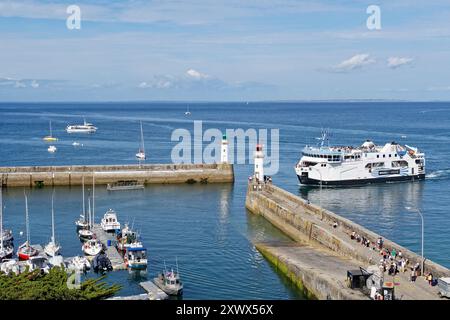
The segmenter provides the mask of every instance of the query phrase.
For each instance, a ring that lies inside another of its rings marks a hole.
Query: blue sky
[[[387,1],[291,0],[127,0],[56,1],[43,0],[0,0],[0,101],[80,101],[161,100],[304,100],[361,99],[450,100],[450,0],[391,0]],[[66,7],[73,3],[81,8],[81,30],[66,29]],[[367,30],[367,7],[373,4],[381,8],[381,30]]]

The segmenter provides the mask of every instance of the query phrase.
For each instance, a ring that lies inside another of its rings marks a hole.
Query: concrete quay
[[[285,233],[302,246],[296,246],[257,244],[256,246],[264,256],[296,283],[303,290],[320,299],[355,299],[364,298],[357,295],[349,295],[347,288],[341,287],[346,277],[346,270],[362,268],[378,264],[380,257],[378,250],[372,250],[349,238],[353,231],[365,237],[374,245],[379,235],[357,224],[334,213],[309,203],[303,199],[271,184],[258,184],[251,182],[247,190],[246,207],[253,213],[262,215],[270,222]],[[394,278],[389,276],[385,273],[384,280],[395,282],[395,294],[397,299],[439,299],[437,288],[429,286],[427,282],[420,276],[413,284],[409,280],[409,272],[397,274]],[[402,252],[402,256],[410,260],[410,266],[422,261],[421,257],[413,252],[385,238],[383,247]],[[429,260],[425,260],[425,273],[431,271],[434,277],[449,276],[450,270]]]
[[[95,177],[95,183],[99,185],[104,185],[122,180],[134,180],[141,183],[148,184],[212,183],[230,183],[234,182],[234,176],[233,165],[229,164],[143,164],[139,165],[96,165],[78,166],[39,166],[17,167],[0,167],[0,171],[1,183],[4,188],[11,187],[73,186],[81,185],[83,176],[87,184]]]

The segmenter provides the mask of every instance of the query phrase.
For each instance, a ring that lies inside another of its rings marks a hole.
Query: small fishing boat
[[[76,141],[75,140],[72,144],[72,146],[80,146],[80,143]]]
[[[69,133],[94,133],[96,132],[98,128],[96,127],[91,123],[86,122],[85,118],[84,120],[83,118],[84,122],[83,124],[72,125],[68,125],[66,128],[66,132]]]
[[[141,138],[140,147],[138,151],[138,153],[136,153],[136,158],[138,158],[140,160],[145,160],[146,158],[144,142],[143,129],[142,125],[142,121],[140,122]]]
[[[119,221],[118,223],[117,215],[115,211],[111,209],[109,209],[104,215],[103,219],[101,221],[101,226],[104,231],[109,232],[113,232],[120,231],[121,226]]]
[[[82,251],[87,255],[91,256],[95,256],[100,253],[103,249],[103,244],[97,239],[93,238],[85,242],[82,247]]]
[[[32,271],[39,270],[44,273],[48,273],[50,270],[50,266],[48,262],[48,259],[44,256],[39,256],[30,257],[25,263],[25,267],[27,267],[29,271]]]
[[[121,180],[116,182],[107,184],[107,190],[110,191],[118,191],[131,190],[135,190],[144,189],[145,188],[144,184],[140,183],[136,180]]]
[[[172,271],[168,272],[164,265],[164,271],[157,276],[159,277],[154,278],[154,283],[162,290],[167,294],[174,296],[178,296],[182,295],[183,291],[183,284],[180,279],[180,276],[178,270],[178,263],[176,272]]]
[[[124,259],[126,265],[129,269],[138,270],[146,269],[147,267],[148,262],[147,257],[147,249],[143,247],[142,243],[140,242],[132,242],[128,247],[125,254]]]
[[[127,222],[119,234],[117,236],[117,244],[116,246],[119,251],[125,252],[130,245],[136,241],[137,241],[137,233],[130,228]]]
[[[53,257],[59,255],[61,249],[60,245],[56,243],[55,236],[55,231],[54,210],[54,190],[53,188],[52,199],[51,209],[52,217],[52,232],[51,241],[44,247],[44,251],[48,256]]]
[[[76,256],[68,260],[66,260],[66,264],[68,269],[82,272],[85,272],[91,268],[91,264],[89,260],[86,257],[82,256]]]
[[[26,194],[25,195],[25,207],[26,227],[26,235],[27,239],[18,249],[17,254],[20,260],[26,260],[31,259],[29,258],[35,256],[38,254],[38,250],[31,246],[30,243],[29,219],[28,214],[28,202]]]
[[[52,132],[52,128],[51,121],[49,121],[49,129],[50,133],[49,135],[44,137],[43,140],[49,142],[57,141],[58,139],[55,137],[53,137]]]
[[[12,232],[10,235],[6,234],[6,237],[3,228],[3,209],[2,186],[0,186],[0,262],[1,262],[5,259],[11,258],[13,254],[14,250],[11,240],[12,238]],[[4,239],[9,239],[8,241],[4,241]],[[4,230],[7,231],[9,230]]]
[[[48,150],[49,153],[55,153],[57,150],[56,146],[52,145],[50,146],[49,146],[47,150]]]

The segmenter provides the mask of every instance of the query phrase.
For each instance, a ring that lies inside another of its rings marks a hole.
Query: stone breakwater
[[[135,180],[141,183],[148,184],[206,183],[230,183],[234,182],[234,174],[233,165],[229,164],[144,164],[140,165],[112,165],[60,166],[39,166],[17,167],[0,167],[0,172],[1,182],[3,187],[67,186],[81,185],[83,176],[86,182],[91,181],[95,174],[95,183],[101,185],[112,183],[122,180]]]
[[[334,213],[309,203],[303,199],[271,184],[259,184],[249,183],[246,199],[246,208],[252,212],[263,216],[274,225],[299,243],[306,244],[313,250],[325,252],[321,259],[315,259],[309,267],[319,269],[331,260],[325,255],[331,255],[343,259],[349,263],[348,267],[353,266],[360,266],[364,267],[377,264],[380,259],[379,250],[372,250],[350,239],[350,234],[354,232],[368,239],[374,245],[379,235],[353,222]],[[292,272],[303,278],[312,278],[307,272],[298,270],[307,270],[299,264],[291,262],[295,260],[302,261],[294,255],[292,250],[289,252],[278,246],[259,246],[264,249],[260,251],[267,257],[271,256],[273,260],[280,262]],[[338,295],[333,288],[340,287],[327,275],[326,267],[321,274],[315,274],[315,280],[305,282],[304,286],[311,290],[318,298],[327,298],[338,299],[350,297],[342,294]],[[402,252],[403,257],[407,258],[411,265],[422,262],[421,256],[385,238],[383,247]],[[425,260],[425,272],[431,272],[436,277],[446,276],[450,275],[450,270],[430,260]],[[407,298],[416,299],[430,298],[434,297],[434,291],[430,292],[431,288],[424,287],[423,293],[412,288],[402,294]],[[328,289],[324,289],[319,295],[314,288],[319,282],[328,284]],[[400,290],[406,290],[408,285],[404,284]],[[340,278],[345,279],[346,275],[343,271]]]

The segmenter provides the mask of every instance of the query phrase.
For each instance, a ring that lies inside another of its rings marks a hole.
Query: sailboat
[[[187,105],[187,108],[185,112],[185,116],[186,114],[187,116],[191,115],[191,112],[189,110],[189,105]]]
[[[0,185],[0,262],[1,262],[5,259],[11,258],[15,249],[12,246],[8,241],[8,243],[4,242],[3,237],[4,232],[3,227],[3,205],[2,192],[2,188]]]
[[[18,249],[17,254],[20,260],[28,260],[29,258],[38,254],[38,250],[37,250],[30,245],[30,238],[29,225],[28,206],[28,202],[26,194],[25,195],[25,207],[26,227],[26,233],[27,239]]]
[[[91,200],[89,195],[88,200],[88,214],[87,227],[85,228],[80,229],[78,232],[80,240],[85,241],[87,241],[93,238],[94,236],[94,234],[92,230],[91,229],[92,225],[91,212]]]
[[[46,141],[50,142],[55,141],[57,141],[57,138],[55,137],[53,137],[52,132],[52,128],[51,121],[49,121],[49,123],[50,135],[44,137],[43,140]],[[56,147],[55,150],[56,152]]]
[[[144,143],[143,129],[142,125],[142,121],[140,122],[141,138],[141,143],[140,148],[138,152],[137,154],[136,152],[136,157],[140,160],[145,160],[146,158]]]
[[[61,249],[61,246],[56,243],[55,234],[55,230],[54,211],[54,191],[53,189],[52,198],[51,212],[52,214],[52,232],[51,241],[44,247],[44,251],[48,256],[53,257],[58,256]]]
[[[89,228],[89,224],[87,220],[86,219],[85,200],[85,192],[84,183],[85,185],[84,178],[84,174],[82,177],[82,201],[83,205],[82,214],[80,214],[80,218],[76,221],[75,220],[75,224],[77,228],[77,230]]]
[[[95,234],[91,230],[87,229],[83,230],[80,230],[80,232],[87,230],[91,232],[92,236],[91,239],[87,240],[83,245],[81,249],[87,255],[95,256],[103,250],[103,245],[99,240],[95,238]],[[95,221],[95,173],[93,173],[93,183],[92,204],[92,217],[90,214],[90,204],[89,207],[89,215],[90,229],[92,229],[94,225]]]

